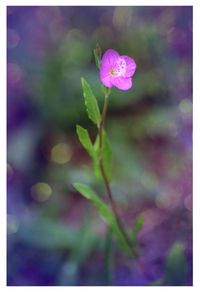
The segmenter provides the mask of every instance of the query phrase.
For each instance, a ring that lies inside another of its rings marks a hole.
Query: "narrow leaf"
[[[99,200],[98,196],[97,196],[91,188],[86,185],[79,183],[73,183],[74,188],[79,192],[86,198],[90,200],[92,199],[96,201],[95,202]]]
[[[87,81],[83,78],[81,78],[82,85],[84,98],[85,100],[85,105],[88,113],[88,117],[97,125],[99,125],[101,116],[100,113],[97,101],[92,91],[90,86]]]
[[[96,194],[91,188],[83,184],[78,183],[74,183],[73,185],[75,189],[79,191],[84,197],[92,201],[93,205],[94,204],[98,211],[100,215],[106,222],[110,227],[115,235],[120,247],[129,255],[131,255],[131,253],[130,249],[125,240],[119,228],[115,218],[113,214],[107,206]]]
[[[80,142],[86,150],[91,157],[93,157],[95,153],[93,146],[93,145],[90,138],[87,130],[82,127],[78,125],[76,127],[77,134],[79,138]]]

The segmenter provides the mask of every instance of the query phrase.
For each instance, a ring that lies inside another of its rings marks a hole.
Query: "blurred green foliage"
[[[192,19],[192,7],[155,7],[57,7],[8,7],[8,183],[8,285],[101,285],[107,283],[118,285],[147,285],[158,278],[160,285],[184,285],[192,283],[192,194]],[[103,52],[111,47],[121,54],[132,56],[138,64],[131,91],[123,92],[113,89],[109,99],[108,118],[105,125],[113,150],[112,185],[113,193],[124,221],[130,230],[140,212],[144,212],[142,229],[139,221],[133,229],[137,228],[137,239],[142,242],[140,252],[145,260],[142,272],[125,258],[114,242],[110,243],[108,234],[108,255],[110,244],[113,254],[107,267],[114,266],[111,276],[101,274],[105,269],[105,245],[104,239],[107,232],[104,224],[91,204],[74,191],[72,184],[77,181],[90,186],[106,201],[105,189],[94,174],[89,157],[80,144],[76,135],[76,123],[88,129],[93,145],[96,137],[95,128],[87,118],[85,111],[80,80],[82,76],[91,84],[101,111],[104,99],[93,52],[97,42],[101,45]],[[166,282],[161,281],[166,273]],[[181,241],[184,248],[176,244]]]
[[[176,286],[182,286],[186,285],[186,279],[188,271],[186,255],[185,257],[184,247],[183,244],[177,242],[172,245],[172,246],[169,251],[166,261],[166,277],[165,282],[166,280],[167,285]]]

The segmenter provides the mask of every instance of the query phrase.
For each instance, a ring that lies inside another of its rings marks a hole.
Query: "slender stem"
[[[122,223],[118,212],[117,207],[113,199],[112,192],[110,186],[109,181],[107,177],[106,173],[104,169],[102,157],[101,156],[99,163],[100,168],[103,179],[108,195],[111,207],[114,214],[119,228],[123,236],[133,255],[135,255],[135,253],[133,250],[132,242],[131,241],[128,236]],[[108,95],[105,95],[105,99],[102,113],[101,120],[99,128],[99,145],[101,151],[102,145],[102,137],[103,129],[105,122],[106,114],[108,106]]]
[[[108,103],[108,96],[106,93],[105,97],[103,109],[101,117],[100,125],[99,130],[99,147],[101,150],[102,146],[102,133],[105,121],[106,113],[107,113]]]
[[[103,166],[102,159],[100,162],[100,168],[105,185],[108,195],[111,207],[114,214],[119,228],[124,237],[124,238],[132,252],[133,252],[132,248],[132,243],[129,238],[126,232],[120,219],[116,205],[113,199],[113,198],[110,186]]]

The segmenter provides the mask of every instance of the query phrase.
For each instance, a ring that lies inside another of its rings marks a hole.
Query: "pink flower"
[[[110,88],[114,86],[122,90],[127,90],[131,88],[132,86],[132,80],[131,78],[135,72],[136,68],[136,64],[134,60],[131,58],[127,56],[120,56],[117,51],[110,49],[108,49],[104,54],[101,61],[100,73],[100,77],[101,81],[105,86]]]

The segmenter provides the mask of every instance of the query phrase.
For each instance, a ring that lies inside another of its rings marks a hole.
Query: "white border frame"
[[[0,283],[1,291],[8,289],[24,291],[36,289],[41,290],[49,288],[55,290],[64,289],[73,290],[80,289],[84,291],[93,289],[98,290],[103,288],[104,290],[121,289],[127,289],[131,291],[138,289],[142,290],[149,289],[146,291],[154,291],[154,289],[168,289],[173,290],[177,289],[186,290],[194,289],[200,291],[200,227],[200,190],[199,186],[200,176],[200,94],[200,11],[200,0],[140,0],[121,0],[81,1],[73,0],[75,1],[36,0],[38,1],[13,0],[11,1],[1,0],[0,5],[0,63],[0,89],[1,93],[0,98],[0,135],[1,139],[0,148],[0,175],[1,181],[0,186],[2,191],[0,193]],[[6,284],[7,271],[6,256],[6,12],[7,6],[193,6],[193,240],[193,286],[189,287],[184,286],[176,287],[136,287],[103,287],[99,286],[95,288],[91,286],[87,287],[42,287],[38,286],[24,287],[7,287]]]

